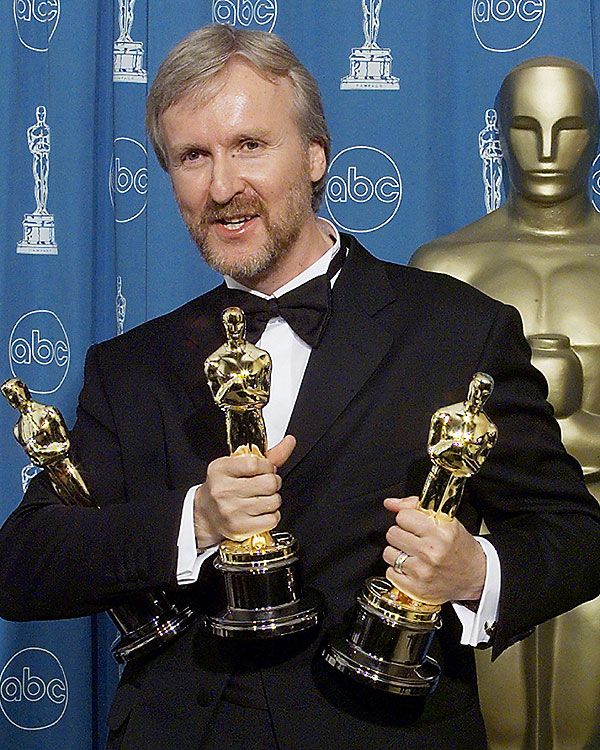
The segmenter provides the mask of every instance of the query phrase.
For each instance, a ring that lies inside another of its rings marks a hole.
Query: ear
[[[314,183],[318,182],[323,176],[326,170],[326,162],[325,151],[322,145],[316,142],[311,142],[309,146],[309,160],[311,181]]]

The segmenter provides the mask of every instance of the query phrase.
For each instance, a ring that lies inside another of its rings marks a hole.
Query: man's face
[[[588,171],[594,154],[597,116],[590,105],[592,98],[584,87],[581,73],[570,68],[552,67],[526,68],[515,73],[506,95],[509,101],[500,102],[505,156],[508,163],[511,179],[518,192],[527,198],[542,203],[552,203],[565,200],[585,189]]]
[[[317,144],[306,144],[301,137],[294,113],[292,86],[286,77],[270,81],[258,75],[254,68],[240,59],[235,59],[219,74],[215,96],[198,104],[188,97],[169,108],[162,116],[161,125],[169,162],[169,172],[182,216],[205,259],[215,270],[246,282],[264,278],[285,258],[288,263],[302,252],[303,233],[314,216],[311,205],[312,182],[320,179],[326,169],[323,148]]]

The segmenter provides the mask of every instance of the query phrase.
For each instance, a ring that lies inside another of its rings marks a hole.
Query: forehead
[[[588,121],[593,117],[591,97],[581,73],[574,69],[561,67],[533,67],[514,72],[510,88],[509,110],[514,117],[522,115],[542,119],[556,120],[568,116],[576,116]]]
[[[183,124],[182,118],[195,121],[197,128],[212,133],[215,127],[222,129],[245,129],[252,126],[261,128],[280,127],[288,128],[296,122],[293,87],[288,77],[268,77],[258,72],[254,66],[240,58],[233,58],[209,83],[203,90],[189,93],[166,110],[162,117],[162,124],[170,130],[177,129]]]

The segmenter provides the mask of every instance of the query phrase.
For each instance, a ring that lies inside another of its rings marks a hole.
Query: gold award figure
[[[33,464],[45,470],[62,505],[97,508],[80,473],[70,455],[71,444],[67,427],[58,409],[32,400],[29,389],[21,380],[14,378],[3,382],[0,390],[11,406],[20,412],[20,417],[14,427],[14,436]],[[196,617],[190,607],[173,603],[162,590],[130,596],[127,603],[107,611],[120,633],[110,649],[118,663],[125,663],[160,648],[190,626]]]
[[[441,603],[425,601],[395,587],[391,580],[375,577],[366,580],[357,597],[354,620],[345,636],[338,629],[326,646],[323,655],[329,665],[355,679],[367,682],[379,689],[406,696],[423,696],[432,692],[437,685],[441,671],[439,665],[428,653],[434,633],[441,625]],[[498,430],[481,409],[493,390],[493,379],[485,373],[476,373],[471,380],[466,401],[439,409],[432,417],[428,441],[428,452],[433,465],[427,477],[418,504],[420,511],[431,516],[436,523],[453,523],[467,478],[478,472],[496,442]]]
[[[433,465],[426,479],[418,504],[419,509],[431,516],[438,522],[452,522],[460,503],[466,479],[478,472],[497,440],[497,428],[481,409],[493,390],[493,379],[485,373],[476,373],[471,381],[466,401],[439,409],[432,417],[428,441],[428,453]],[[387,596],[392,600],[396,598],[402,601],[404,605],[422,609],[423,601],[405,596],[404,592],[393,589]]]
[[[532,362],[544,373],[566,448],[582,465],[589,491],[600,501],[600,228],[600,217],[588,196],[588,174],[596,153],[599,129],[598,96],[593,79],[584,67],[564,58],[545,57],[528,60],[512,70],[502,84],[497,101],[502,149],[511,181],[506,204],[464,228],[421,247],[411,259],[411,265],[452,275],[519,309],[533,354]],[[600,731],[600,653],[596,645],[600,636],[600,600],[596,599],[539,627],[534,635],[511,648],[491,666],[486,652],[477,653],[481,700],[492,750],[536,746],[557,750],[587,746]],[[510,706],[497,707],[498,692],[513,696]]]
[[[64,504],[93,506],[88,490],[79,471],[69,456],[70,442],[68,431],[61,414],[55,407],[42,404],[32,400],[29,390],[20,379],[8,379],[1,387],[1,392],[13,408],[21,413],[13,431],[17,442],[21,445],[33,464],[46,469],[56,492]]]
[[[228,446],[232,455],[251,454],[265,457],[267,452],[267,437],[262,408],[268,403],[272,365],[270,355],[245,339],[245,319],[243,311],[236,307],[229,307],[223,313],[222,318],[227,341],[205,360],[205,374],[215,402],[225,415]],[[271,535],[266,531],[240,541],[244,548],[261,550],[274,545]],[[227,541],[223,543],[233,550],[236,545]]]
[[[225,607],[217,613],[207,615],[205,624],[218,637],[251,639],[283,636],[316,627],[322,618],[323,603],[321,594],[309,588],[303,592],[297,542],[291,533],[263,531],[244,539],[225,539],[219,546],[219,553],[214,562],[215,568],[221,573],[226,600]],[[272,364],[269,354],[245,339],[245,315],[239,307],[230,307],[223,310],[222,319],[226,336],[226,342],[205,360],[204,369],[208,384],[216,404],[225,414],[228,447],[231,455],[252,454],[264,457],[267,453],[267,436],[262,410],[269,400]]]

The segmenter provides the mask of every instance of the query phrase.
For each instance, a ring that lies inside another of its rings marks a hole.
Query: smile
[[[256,216],[250,215],[237,218],[230,218],[220,219],[217,221],[228,229],[234,230],[240,228],[248,222],[252,220]]]

